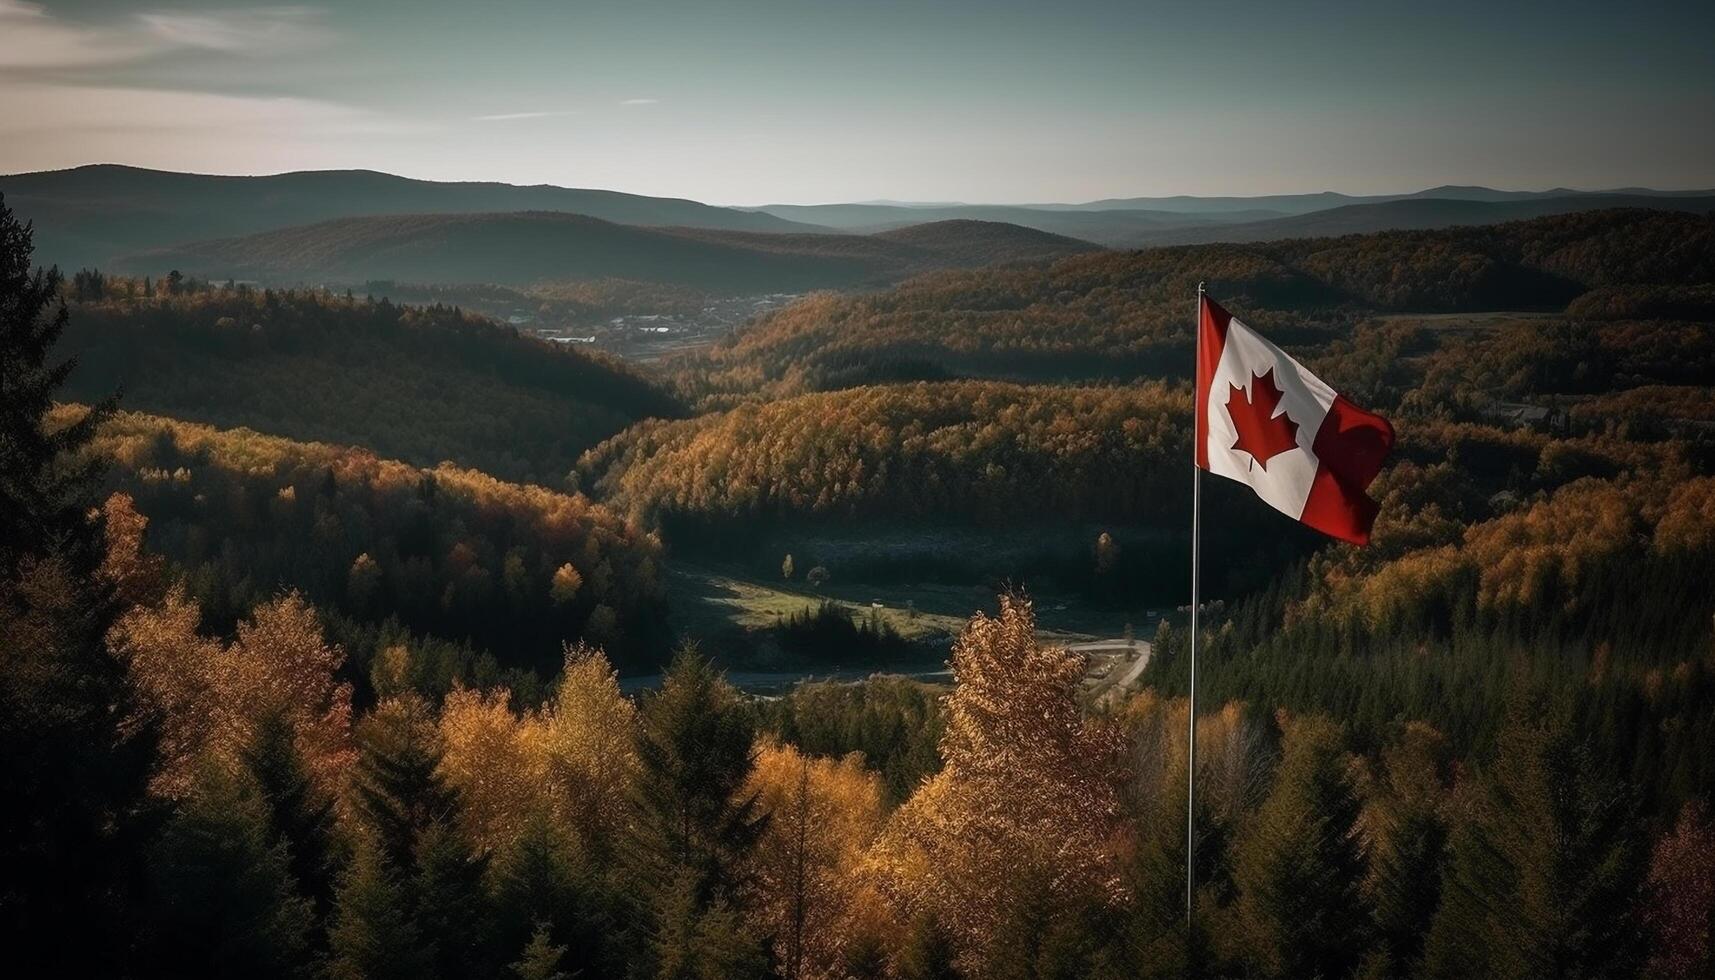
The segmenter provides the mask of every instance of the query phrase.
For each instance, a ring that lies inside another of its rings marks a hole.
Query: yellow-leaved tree
[[[494,853],[513,843],[525,829],[531,817],[544,811],[543,763],[537,742],[532,736],[530,720],[519,718],[509,706],[510,692],[503,688],[487,693],[460,687],[447,694],[438,719],[443,748],[439,772],[460,795],[460,826],[480,854]]]
[[[850,933],[846,923],[862,884],[858,870],[883,821],[880,779],[866,768],[856,753],[837,760],[806,756],[793,746],[765,740],[759,744],[747,791],[755,794],[761,808],[771,817],[750,858],[757,912],[773,940],[783,976],[795,980],[843,977],[846,941]]]
[[[581,644],[567,648],[564,670],[553,699],[540,710],[519,715],[509,705],[510,693],[503,689],[486,693],[456,687],[443,704],[438,725],[445,748],[439,771],[460,795],[462,827],[482,852],[497,853],[514,844],[536,819],[546,819],[595,859],[609,857],[621,834],[636,764],[633,730],[635,708],[621,693],[614,669],[601,651]]]
[[[206,754],[233,769],[264,719],[283,718],[291,728],[293,744],[318,790],[335,796],[342,774],[354,756],[350,741],[351,687],[333,678],[345,655],[340,647],[326,643],[316,612],[296,591],[254,608],[249,619],[239,624],[235,641],[225,645],[197,633],[201,610],[177,585],[156,605],[132,607],[110,630],[108,645],[126,662],[146,710],[161,732],[159,765],[151,785],[155,792],[176,800],[189,790],[198,760]]]
[[[998,617],[974,616],[954,645],[952,663],[956,687],[945,703],[946,728],[939,746],[945,765],[894,814],[871,853],[877,885],[902,921],[928,917],[949,934],[968,973],[987,974],[991,959],[1006,954],[993,944],[1018,935],[1018,923],[1051,915],[1053,910],[1111,906],[1123,901],[1114,844],[1120,829],[1118,794],[1123,743],[1116,729],[1082,711],[1078,696],[1084,661],[1068,650],[1038,643],[1032,606],[1023,596],[1002,596]]]
[[[533,737],[543,760],[546,785],[552,796],[552,812],[576,834],[586,852],[600,860],[611,856],[620,839],[638,766],[635,738],[635,705],[620,692],[616,671],[601,650],[579,643],[566,649],[564,670],[553,700],[536,716]]]

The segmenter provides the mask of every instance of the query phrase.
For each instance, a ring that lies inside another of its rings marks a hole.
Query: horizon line
[[[519,188],[547,188],[578,191],[596,191],[659,199],[678,199],[731,210],[754,211],[770,207],[818,207],[841,206],[889,207],[995,207],[1036,208],[1062,206],[1085,206],[1107,202],[1146,199],[1166,200],[1253,199],[1326,196],[1354,198],[1373,197],[1408,197],[1446,188],[1475,189],[1506,193],[1544,194],[1563,191],[1579,195],[1641,191],[1666,195],[1715,196],[1715,186],[1655,187],[1643,183],[1589,188],[1561,185],[1533,188],[1508,188],[1480,183],[1448,181],[1409,191],[1344,191],[1329,189],[1256,193],[1119,193],[1081,200],[1056,200],[1037,198],[1018,201],[986,200],[969,201],[913,200],[874,195],[850,199],[822,199],[806,202],[770,201],[762,203],[724,203],[672,194],[647,193],[606,187],[540,182],[521,183],[492,177],[431,178],[414,176],[370,167],[333,167],[240,173],[168,169],[111,161],[95,161],[58,167],[0,173],[0,180],[100,168],[114,168],[160,174],[238,179],[280,177],[313,174],[373,174],[430,184],[495,184]]]

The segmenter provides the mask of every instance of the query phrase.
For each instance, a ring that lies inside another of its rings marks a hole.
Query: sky
[[[920,0],[479,3],[468,0],[357,0],[320,4],[0,0],[0,174],[109,162],[212,174],[360,167],[429,179],[553,183],[741,205],[876,200],[1026,203],[1177,194],[1395,193],[1455,182],[1508,188],[1715,187],[1715,3],[1417,3]]]

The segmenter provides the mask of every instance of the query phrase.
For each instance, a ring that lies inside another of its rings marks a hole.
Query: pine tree
[[[352,783],[353,805],[367,835],[358,861],[338,895],[336,922],[332,937],[337,969],[356,975],[377,968],[376,961],[396,951],[397,941],[389,930],[402,930],[419,944],[413,960],[435,976],[472,976],[493,973],[493,926],[483,880],[486,863],[458,831],[458,799],[438,771],[442,752],[430,707],[415,695],[383,701],[362,724]]]
[[[121,665],[105,648],[104,636],[117,613],[110,585],[98,575],[104,549],[102,526],[89,518],[96,462],[71,462],[112,408],[106,402],[66,425],[50,428],[45,417],[73,365],[48,361],[67,320],[57,276],[31,267],[32,236],[0,198],[0,792],[6,801],[0,812],[0,940],[12,968],[28,973],[75,975],[115,973],[133,945],[146,838],[155,822],[144,793],[154,750],[151,729],[143,723]]]
[[[434,939],[434,974],[443,977],[472,977],[493,975],[491,946],[493,927],[483,881],[485,862],[477,857],[452,822],[440,820],[419,831],[415,851],[416,869],[408,893],[417,931]]]
[[[495,943],[500,950],[528,947],[537,934],[558,945],[557,965],[578,976],[619,972],[605,942],[615,929],[609,910],[611,904],[598,879],[587,871],[578,853],[551,821],[539,816],[531,819],[513,844],[496,857],[492,865],[492,891],[497,929]]]
[[[307,977],[313,973],[309,939],[315,918],[310,902],[297,892],[286,844],[271,831],[268,812],[257,791],[243,780],[210,765],[203,769],[192,793],[166,827],[151,860],[155,899],[152,905],[156,954],[151,968],[169,974],[198,976]]]
[[[733,689],[693,646],[678,651],[659,691],[647,696],[641,708],[635,832],[630,854],[648,909],[649,944],[658,964],[657,976],[677,976],[699,957],[719,954],[746,961],[738,947],[748,942],[761,951],[755,938],[743,936],[733,909],[742,894],[742,863],[766,826],[753,793],[744,792],[754,763],[752,723]]]
[[[1369,896],[1374,909],[1380,950],[1386,957],[1386,966],[1376,969],[1385,976],[1409,976],[1413,973],[1440,901],[1448,828],[1444,813],[1448,765],[1446,739],[1425,725],[1408,725],[1399,744],[1384,751],[1384,772],[1368,817],[1374,842]]]
[[[330,973],[341,980],[415,980],[432,975],[436,958],[435,937],[423,935],[417,926],[410,907],[408,890],[391,868],[376,845],[364,841],[340,884],[330,942],[334,958]]]
[[[1533,980],[1634,976],[1643,960],[1644,935],[1640,919],[1640,900],[1648,853],[1636,822],[1636,804],[1624,786],[1597,770],[1589,751],[1568,729],[1560,712],[1529,706],[1513,710],[1513,719],[1500,737],[1492,772],[1476,790],[1454,832],[1443,900],[1426,942],[1422,975],[1433,978],[1491,975]]]
[[[285,712],[275,711],[264,716],[258,723],[251,742],[242,754],[244,764],[257,786],[268,813],[269,828],[289,849],[291,872],[300,891],[311,900],[319,916],[326,913],[332,902],[335,882],[334,877],[333,837],[335,826],[333,800],[320,796],[312,785],[302,759],[293,741],[293,728]]]
[[[770,974],[768,957],[763,945],[750,932],[737,910],[725,898],[701,899],[698,875],[683,868],[678,878],[653,892],[651,913],[653,925],[645,946],[652,969],[646,974],[660,980],[758,980]]]
[[[382,702],[363,722],[358,733],[360,750],[352,778],[354,807],[379,847],[383,857],[393,868],[410,869],[413,865],[418,834],[431,826],[456,819],[457,797],[437,770],[442,757],[432,713],[427,703],[413,694]]]
[[[1291,721],[1285,732],[1282,761],[1269,794],[1240,840],[1235,876],[1240,891],[1239,914],[1251,955],[1268,976],[1337,978],[1351,975],[1368,943],[1371,926],[1360,890],[1365,868],[1356,833],[1359,805],[1348,772],[1341,731],[1331,722],[1316,716]]]
[[[521,980],[571,980],[572,975],[562,970],[561,965],[567,951],[566,947],[553,945],[550,938],[550,931],[546,925],[538,925],[535,930],[520,959],[512,964],[510,969]]]

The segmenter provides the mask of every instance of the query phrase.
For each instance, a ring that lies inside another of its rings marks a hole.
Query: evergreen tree
[[[551,944],[549,927],[538,924],[520,959],[511,965],[512,972],[521,980],[571,980],[572,975],[562,970],[561,965],[567,951],[566,947]]]
[[[889,975],[886,952],[882,938],[870,930],[863,930],[844,949],[841,959],[842,975],[849,980],[878,980]]]
[[[269,828],[288,848],[291,872],[299,889],[312,903],[319,916],[326,913],[332,902],[335,880],[333,847],[335,824],[333,800],[320,796],[311,783],[302,758],[293,741],[293,727],[284,711],[273,711],[258,721],[251,742],[242,753],[245,766],[256,785],[267,811]]]
[[[458,798],[438,771],[442,753],[429,705],[414,695],[384,701],[359,729],[359,753],[353,775],[353,804],[367,834],[360,858],[341,890],[332,939],[338,968],[359,976],[398,945],[390,930],[401,930],[415,938],[417,958],[432,975],[455,977],[486,975],[493,972],[493,927],[483,879],[486,864],[458,830]]]
[[[359,726],[359,752],[352,778],[353,806],[380,849],[382,857],[394,868],[407,870],[413,867],[418,834],[432,825],[455,820],[457,812],[457,795],[437,771],[442,756],[431,708],[419,697],[410,694],[381,703]]]
[[[1448,829],[1444,811],[1448,763],[1445,739],[1425,725],[1407,725],[1400,743],[1384,751],[1384,771],[1369,816],[1373,846],[1369,895],[1374,911],[1381,956],[1372,972],[1385,976],[1411,976],[1440,901]]]
[[[493,975],[490,944],[493,932],[483,880],[485,862],[472,853],[470,845],[450,822],[437,821],[417,834],[415,876],[410,883],[408,898],[419,934],[433,938],[434,975],[445,977],[479,977]]]
[[[1434,978],[1497,976],[1529,980],[1635,976],[1643,962],[1644,939],[1639,906],[1648,853],[1636,822],[1636,807],[1629,790],[1597,769],[1589,752],[1557,715],[1533,706],[1519,711],[1501,736],[1492,770],[1454,830],[1444,896],[1426,943],[1422,974]]]
[[[154,849],[151,865],[155,899],[152,905],[156,950],[152,968],[174,976],[306,977],[313,974],[310,939],[315,916],[310,902],[296,891],[287,845],[270,830],[268,810],[253,787],[211,765],[204,767],[190,797],[182,803]]]
[[[433,975],[436,953],[432,937],[422,935],[410,907],[408,890],[391,868],[376,845],[364,841],[342,880],[337,898],[334,922],[329,934],[333,954],[332,975],[341,980],[418,980]]]
[[[1356,834],[1359,806],[1351,781],[1341,733],[1333,723],[1317,716],[1293,720],[1285,729],[1282,760],[1269,794],[1240,840],[1235,875],[1240,890],[1239,915],[1250,952],[1265,975],[1290,978],[1338,978],[1350,976],[1368,945],[1371,926],[1360,890],[1365,864]]]
[[[694,647],[686,646],[677,653],[660,689],[646,697],[641,708],[635,832],[630,855],[647,908],[648,938],[661,977],[682,976],[699,957],[724,956],[740,964],[751,962],[745,944],[761,949],[756,939],[744,935],[734,910],[742,895],[742,863],[765,827],[754,794],[744,791],[754,764],[752,722],[734,690]]]
[[[146,838],[154,822],[144,794],[154,741],[140,718],[122,666],[107,650],[103,639],[117,612],[110,587],[97,574],[104,552],[102,526],[89,518],[95,464],[72,462],[111,407],[106,402],[69,425],[50,430],[44,418],[73,365],[48,361],[67,320],[57,276],[31,267],[32,236],[0,199],[0,796],[0,940],[14,969],[27,973],[83,975],[114,973],[132,948]]]
[[[586,870],[578,853],[548,819],[537,817],[530,820],[513,844],[497,856],[492,866],[492,888],[497,930],[495,942],[501,951],[529,947],[539,935],[559,950],[556,965],[578,976],[596,976],[619,972],[605,941],[614,930],[609,901],[597,878]]]
[[[765,946],[751,933],[738,910],[725,898],[704,899],[699,896],[700,886],[696,873],[683,868],[679,877],[664,889],[654,889],[652,896],[652,932],[647,941],[647,961],[652,967],[646,975],[662,980],[758,980],[772,973]]]

